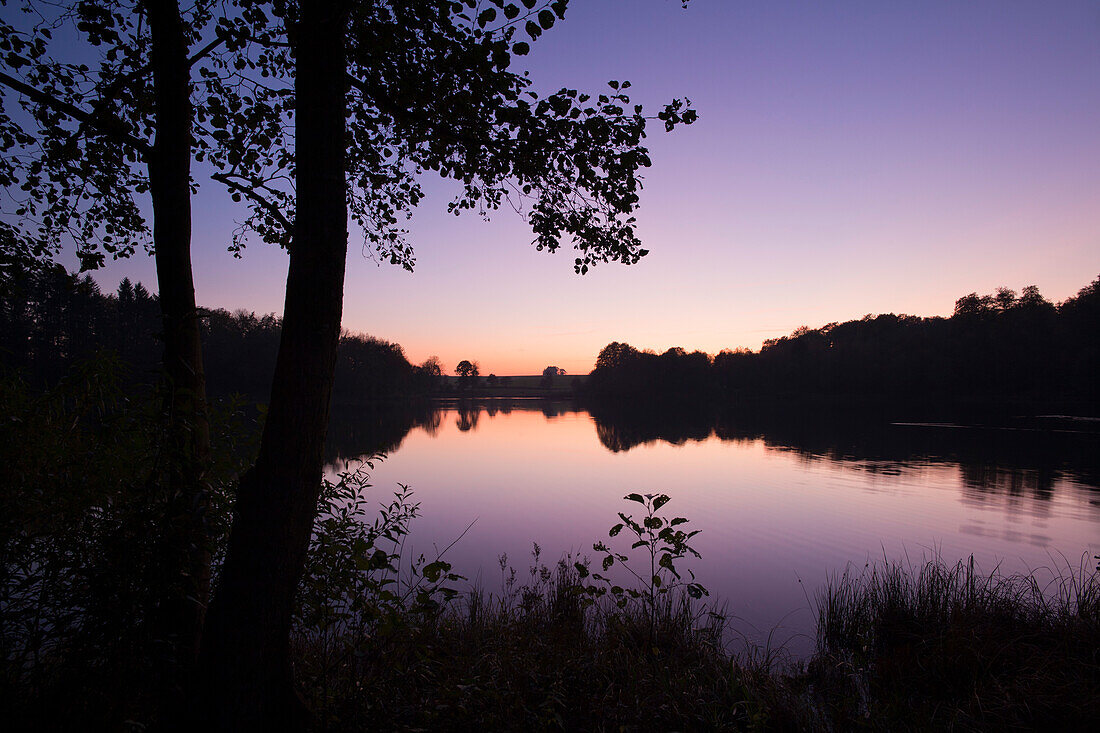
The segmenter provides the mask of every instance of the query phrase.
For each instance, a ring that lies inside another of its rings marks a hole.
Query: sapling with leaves
[[[369,473],[384,457],[381,453],[364,460],[356,469],[340,473],[335,481],[323,479],[318,513],[302,579],[295,618],[295,631],[316,641],[361,638],[382,625],[394,625],[423,614],[433,614],[458,595],[450,584],[463,580],[440,553],[431,562],[423,555],[403,557],[412,522],[420,515],[420,503],[412,501],[412,490],[400,483],[391,500],[375,510],[366,493],[371,488]]]
[[[622,610],[632,601],[641,603],[649,624],[650,641],[654,637],[659,609],[665,601],[674,601],[681,592],[696,600],[708,595],[708,590],[695,580],[694,572],[686,568],[687,580],[676,565],[689,556],[699,559],[700,555],[689,542],[700,530],[685,531],[682,527],[690,521],[682,517],[666,519],[657,513],[670,501],[669,495],[632,493],[625,496],[625,500],[641,504],[645,514],[638,521],[633,515],[619,512],[620,522],[609,528],[609,538],[615,538],[627,529],[627,537],[633,539],[630,551],[641,550],[641,563],[624,553],[617,552],[604,542],[596,542],[592,548],[601,555],[602,573],[592,573],[591,577],[600,584],[585,587],[585,592],[593,599],[610,594],[617,606]],[[638,587],[621,586],[606,574],[617,563],[639,583]],[[587,565],[579,563],[575,566],[582,579],[590,574]],[[638,568],[639,564],[648,564],[648,568]]]

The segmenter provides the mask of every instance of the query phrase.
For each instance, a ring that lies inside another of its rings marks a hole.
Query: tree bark
[[[160,541],[162,570],[170,593],[158,618],[159,632],[172,642],[178,662],[186,669],[196,660],[210,584],[210,553],[206,517],[209,495],[205,474],[211,453],[200,332],[191,264],[191,206],[190,173],[193,113],[187,40],[178,0],[147,0],[143,3],[149,22],[156,136],[147,157],[154,224],[153,234],[164,342],[165,406],[168,412],[168,494]]]
[[[207,619],[201,652],[197,699],[192,707],[205,728],[220,730],[304,728],[308,719],[293,692],[289,656],[289,638],[296,594],[312,530],[323,470],[323,454],[340,328],[347,243],[347,212],[345,182],[345,99],[347,3],[340,0],[317,0],[301,4],[296,47],[296,215],[289,264],[281,339],[271,395],[257,462],[242,479],[227,553]]]

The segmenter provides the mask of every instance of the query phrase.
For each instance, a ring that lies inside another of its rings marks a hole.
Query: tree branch
[[[220,45],[225,42],[225,37],[219,37],[207,44],[188,59],[188,66],[192,67],[199,61],[207,56]]]
[[[214,180],[220,182],[232,191],[235,191],[248,198],[265,210],[290,233],[294,230],[291,223],[273,202],[256,192],[254,188],[240,184],[232,179],[228,174],[216,173],[210,177]]]
[[[93,114],[70,103],[56,98],[17,79],[0,71],[0,82],[32,100],[62,113],[96,130],[101,134],[129,146],[144,156],[151,155],[152,147],[148,142],[134,136],[119,119],[100,114]]]

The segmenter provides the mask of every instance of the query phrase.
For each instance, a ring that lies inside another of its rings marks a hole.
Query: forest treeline
[[[587,399],[596,402],[634,401],[641,395],[668,400],[719,399],[734,401],[764,397],[833,397],[906,398],[935,401],[1016,399],[1043,403],[1096,407],[1100,395],[1100,277],[1057,306],[1042,296],[1036,287],[1030,285],[1018,295],[1007,287],[985,297],[974,293],[959,298],[950,318],[884,314],[815,328],[801,327],[788,336],[765,341],[757,353],[746,349],[724,350],[715,356],[675,347],[660,354],[615,341],[602,349],[586,387]]]
[[[21,371],[29,381],[39,386],[54,385],[77,363],[101,351],[116,352],[137,384],[154,383],[159,373],[162,350],[162,318],[156,294],[124,278],[116,292],[103,292],[91,275],[79,275],[59,267],[33,268],[5,278],[0,298],[0,364]],[[213,397],[239,394],[253,401],[266,402],[270,392],[281,330],[281,319],[272,314],[260,315],[243,310],[203,309],[201,320],[207,391]],[[338,404],[420,396],[439,388],[442,379],[438,364],[430,360],[422,365],[410,364],[401,346],[375,337],[344,332],[339,342],[333,400]]]

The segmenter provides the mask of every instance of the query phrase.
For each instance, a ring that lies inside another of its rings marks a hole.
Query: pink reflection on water
[[[472,521],[470,531],[446,554],[455,569],[492,592],[500,589],[499,556],[505,552],[522,579],[526,575],[532,542],[542,545],[544,561],[552,562],[565,552],[590,554],[593,541],[604,540],[619,511],[638,511],[622,499],[628,492],[665,493],[673,498],[664,513],[689,518],[702,559],[687,566],[736,619],[735,629],[760,643],[774,629],[773,641],[787,643],[791,652],[802,657],[812,651],[812,597],[829,575],[884,558],[916,562],[937,554],[952,562],[973,554],[981,569],[1014,572],[1079,561],[1082,553],[1100,554],[1099,511],[1096,488],[1062,475],[1040,482],[1026,471],[985,470],[982,477],[954,462],[843,460],[809,456],[758,438],[689,440],[678,446],[658,441],[611,453],[598,441],[595,420],[583,410],[548,416],[535,409],[480,412],[476,419],[450,408],[430,430],[415,428],[373,474],[375,497],[382,500],[399,482],[411,486],[424,514],[414,527],[411,549],[428,554],[451,543]]]

